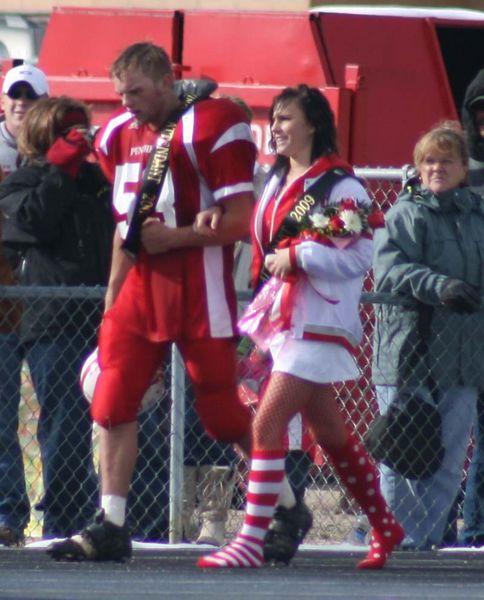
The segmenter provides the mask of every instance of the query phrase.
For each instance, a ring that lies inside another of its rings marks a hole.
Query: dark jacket
[[[85,162],[75,180],[55,166],[45,163],[32,166],[23,166],[8,176],[0,185],[0,209],[3,214],[2,242],[6,256],[14,272],[18,285],[50,286],[105,285],[108,277],[113,227],[110,205],[110,189],[98,166]],[[99,319],[99,307],[90,302],[75,300],[29,298],[25,300],[20,332],[23,342],[41,337],[53,337],[61,331],[67,332],[86,328],[86,335]]]
[[[462,120],[466,133],[469,145],[470,154],[469,169],[469,182],[473,190],[478,193],[484,196],[484,139],[480,134],[473,116],[473,112],[470,106],[471,102],[478,97],[483,97],[484,102],[484,69],[481,69],[468,86],[465,94],[462,112]]]

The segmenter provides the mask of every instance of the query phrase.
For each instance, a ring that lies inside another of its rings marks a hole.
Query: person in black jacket
[[[469,160],[469,182],[470,186],[474,192],[484,195],[484,69],[481,69],[467,87],[462,110],[462,120],[468,140],[470,157]]]
[[[469,467],[463,505],[463,526],[460,532],[461,543],[466,546],[484,547],[484,393],[479,393],[477,405],[477,419],[474,430],[475,444],[471,462]],[[484,69],[481,69],[467,87],[462,110],[462,121],[467,137],[469,148],[469,184],[472,191],[482,196],[484,202]]]
[[[38,508],[44,511],[43,537],[65,537],[78,530],[93,516],[96,507],[97,481],[92,459],[92,425],[86,400],[82,396],[78,379],[83,359],[92,351],[101,314],[101,300],[32,295],[18,299],[21,306],[18,322],[0,334],[0,544],[9,546],[22,544],[30,515],[30,505],[26,489],[21,446],[17,436],[22,364],[26,360],[40,408],[37,434],[41,452],[44,494]],[[23,159],[22,166],[4,179],[0,185],[0,209],[2,213],[2,245],[16,284],[23,286],[52,286],[105,285],[109,269],[112,222],[109,202],[110,188],[97,165],[86,160],[91,151],[89,111],[84,104],[67,97],[39,99],[28,113],[18,139],[19,151]]]

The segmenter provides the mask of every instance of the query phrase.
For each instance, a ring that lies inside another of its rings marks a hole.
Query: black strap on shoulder
[[[178,121],[185,111],[197,101],[207,97],[215,87],[211,84],[200,94],[195,86],[182,98],[182,106],[170,115],[157,140],[150,156],[141,187],[137,195],[133,212],[126,237],[122,244],[122,248],[126,254],[135,260],[141,246],[141,229],[143,223],[153,212],[168,169],[168,161],[171,143]]]
[[[337,167],[329,170],[316,180],[298,199],[289,212],[284,218],[279,228],[265,251],[266,255],[271,253],[283,239],[288,238],[296,237],[300,230],[300,224],[316,204],[325,204],[333,187],[337,182],[346,177],[353,177],[353,175],[343,169]],[[259,289],[261,284],[270,278],[271,274],[264,265],[260,271],[258,284],[256,289]]]

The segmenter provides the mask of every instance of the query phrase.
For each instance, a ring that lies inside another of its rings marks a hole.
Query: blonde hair
[[[421,137],[417,142],[415,146],[413,156],[415,165],[418,169],[428,154],[432,152],[436,152],[440,154],[446,154],[455,153],[459,158],[463,164],[467,166],[469,158],[469,152],[464,132],[459,122],[449,120],[447,121],[442,121]]]
[[[60,133],[64,121],[68,113],[79,113],[80,121],[84,120],[86,124],[90,124],[90,109],[82,102],[66,96],[40,98],[28,111],[24,120],[17,140],[18,150],[21,156],[28,162],[32,162],[44,156]]]
[[[111,77],[121,77],[126,71],[140,71],[146,76],[156,83],[160,81],[164,75],[172,72],[172,67],[170,58],[165,50],[161,47],[149,42],[137,42],[125,48],[112,65],[110,71]]]

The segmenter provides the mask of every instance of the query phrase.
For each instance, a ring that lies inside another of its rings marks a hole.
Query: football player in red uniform
[[[233,283],[233,243],[247,235],[253,206],[253,172],[256,151],[246,113],[229,99],[203,96],[196,101],[178,93],[168,56],[163,49],[150,43],[136,43],[125,49],[113,64],[111,72],[115,90],[121,99],[123,108],[113,115],[97,137],[98,154],[102,168],[113,184],[113,205],[117,226],[113,244],[113,258],[106,300],[106,309],[99,335],[99,362],[101,369],[91,408],[94,421],[100,426],[101,509],[94,522],[77,535],[50,546],[48,552],[56,559],[81,560],[122,560],[131,556],[131,543],[125,521],[126,499],[137,455],[137,415],[140,402],[172,341],[177,344],[194,387],[197,411],[207,432],[217,440],[248,446],[250,411],[238,398],[236,383],[236,296]],[[213,205],[223,208],[221,222],[212,236],[201,235],[192,228],[197,213]],[[164,150],[162,159],[154,168],[150,156],[154,147]],[[146,181],[157,177],[158,187],[141,197]],[[149,211],[145,211],[147,195],[152,199]]]

